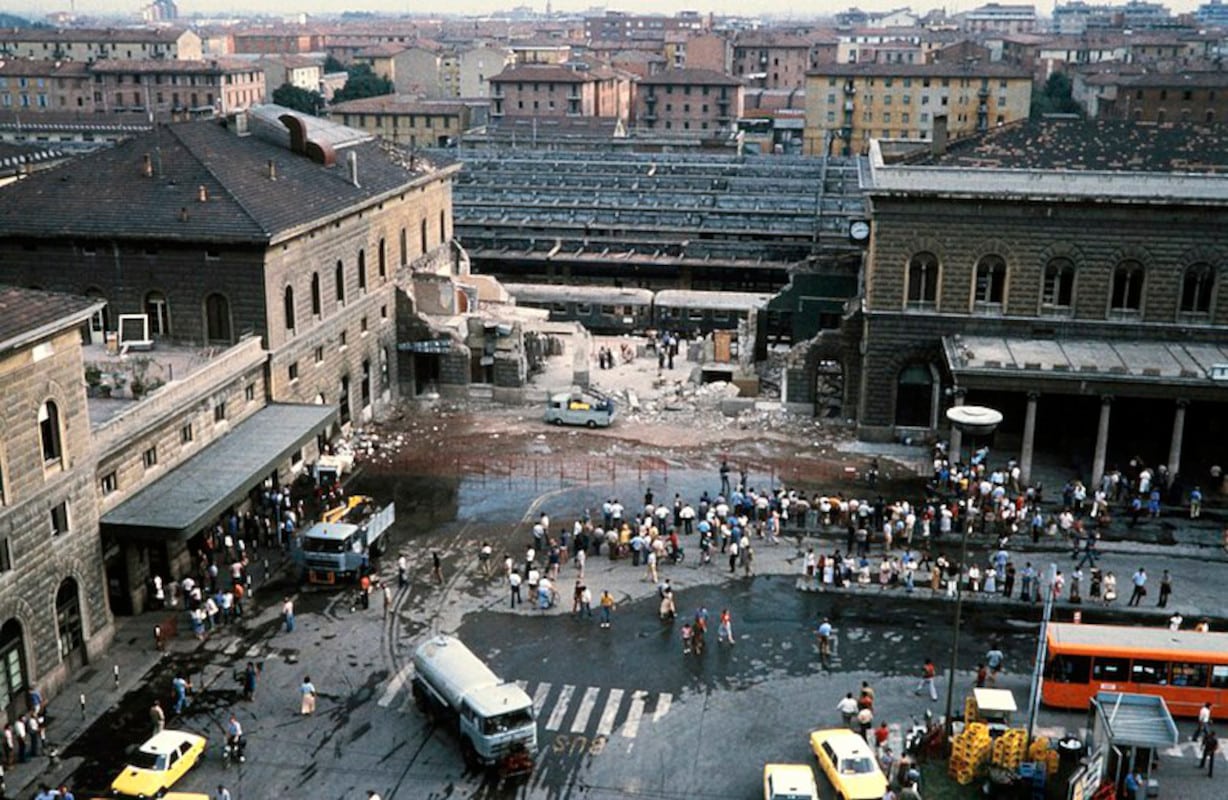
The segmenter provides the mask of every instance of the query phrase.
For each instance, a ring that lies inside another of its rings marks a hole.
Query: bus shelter
[[[1091,705],[1089,724],[1091,749],[1083,785],[1088,788],[1110,782],[1120,793],[1128,773],[1138,771],[1147,780],[1149,787],[1158,785],[1150,773],[1157,750],[1177,745],[1180,734],[1163,698],[1159,696],[1100,691],[1096,694]],[[1071,794],[1071,797],[1092,798],[1095,790]],[[1072,780],[1072,788],[1078,777]]]

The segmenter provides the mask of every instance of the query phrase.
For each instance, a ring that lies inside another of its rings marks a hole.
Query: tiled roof
[[[81,320],[99,301],[81,296],[8,286],[0,286],[0,351],[7,351],[20,344],[28,336],[35,332],[60,323],[59,328],[67,327]]]
[[[0,29],[0,42],[119,42],[174,43],[186,32],[182,29],[148,28],[87,29],[26,29]]]
[[[491,77],[489,82],[544,82],[567,83],[585,83],[596,79],[598,77],[587,72],[556,65],[525,64],[506,68],[500,73]]]
[[[415,177],[371,137],[338,149],[336,166],[326,167],[254,135],[240,137],[214,120],[164,125],[109,149],[97,151],[58,168],[41,172],[0,192],[0,230],[11,236],[48,237],[119,238],[265,244],[291,231],[410,185]],[[357,155],[359,186],[351,184],[345,158],[350,151]],[[155,177],[144,177],[144,156],[153,158]],[[268,177],[268,162],[276,164],[276,181]],[[209,199],[201,203],[197,194],[203,185]]]
[[[82,62],[43,60],[21,59],[4,60],[0,58],[0,76],[9,77],[86,77],[89,72],[89,64]]]
[[[91,66],[91,71],[97,73],[140,73],[215,74],[233,72],[258,71],[259,67],[250,60],[238,58],[216,58],[195,60],[177,59],[173,60],[149,59],[104,59],[94,62]]]
[[[952,146],[946,155],[936,160],[939,165],[950,166],[1045,170],[1096,170],[1146,172],[1228,172],[1228,125],[1155,125],[1121,121],[1069,119],[1048,119],[1007,126]]]
[[[345,113],[402,114],[461,114],[467,107],[461,103],[441,101],[425,101],[413,95],[381,95],[333,104],[329,108],[330,114]]]
[[[639,84],[644,85],[707,85],[730,86],[742,85],[743,81],[727,74],[711,70],[693,68],[691,69],[671,69],[640,79]]]
[[[391,57],[403,52],[409,48],[405,44],[389,43],[380,43],[365,48],[355,55],[359,58],[378,58]]]

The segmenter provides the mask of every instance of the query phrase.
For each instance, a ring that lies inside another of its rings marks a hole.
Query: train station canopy
[[[1091,389],[1108,394],[1127,389],[1132,395],[1166,397],[1176,393],[1188,398],[1222,399],[1228,386],[1228,345],[1187,341],[1144,341],[1139,339],[1041,338],[951,335],[942,339],[947,365],[957,384],[971,388],[1001,388],[1025,385],[1034,390],[1061,393],[1083,393]]]
[[[236,425],[222,437],[103,515],[101,519],[102,532],[121,537],[149,540],[190,537],[214,520],[228,508],[243,499],[285,461],[334,421],[338,412],[335,406],[299,404],[270,404]]]
[[[1152,695],[1130,694],[1111,692],[1097,692],[1093,702],[1097,723],[1111,745],[1119,747],[1128,746],[1152,749],[1175,746],[1179,739],[1178,729],[1162,697]]]

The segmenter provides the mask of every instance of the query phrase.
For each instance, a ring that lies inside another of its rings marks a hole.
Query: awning
[[[1107,735],[1110,744],[1117,746],[1131,746],[1143,748],[1164,748],[1176,745],[1179,739],[1178,729],[1162,697],[1151,695],[1129,694],[1110,692],[1097,692],[1093,702],[1099,723]]]
[[[226,434],[101,517],[102,533],[125,538],[150,539],[187,538],[213,522],[227,508],[244,498],[282,463],[327,427],[337,416],[337,407],[320,405],[270,404],[235,426]]]

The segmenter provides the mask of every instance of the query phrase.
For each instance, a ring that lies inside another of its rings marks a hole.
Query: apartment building
[[[547,65],[512,65],[491,78],[491,119],[505,117],[556,117],[579,116],[616,118],[626,123],[631,113],[631,77],[625,73],[606,67],[589,67],[583,64]]]
[[[804,87],[806,71],[818,65],[813,62],[811,40],[802,36],[766,31],[751,31],[738,34],[733,42],[732,65],[731,74],[745,81],[748,86],[771,89],[799,89]]]
[[[808,73],[806,100],[805,152],[810,155],[865,153],[871,138],[933,139],[936,119],[942,118],[944,133],[954,139],[1028,117],[1033,83],[1028,71],[1001,64],[963,64],[933,63],[905,65],[889,64],[855,64],[833,65]]]
[[[696,69],[669,69],[640,80],[637,85],[635,100],[635,121],[640,128],[655,131],[686,132],[696,136],[711,136],[732,130],[737,119],[743,114],[745,85],[742,80],[716,71]]]
[[[1175,122],[1182,123],[1217,123],[1228,119],[1228,74],[1218,70],[1185,70],[1162,72],[1137,70],[1133,71],[1080,71],[1075,74],[1072,93],[1086,110],[1088,117],[1095,119],[1122,120],[1160,124]]]
[[[52,111],[88,111],[93,109],[93,91],[91,75],[88,64],[68,61],[6,59],[0,62],[0,109],[7,110],[47,112]]]
[[[259,66],[246,59],[147,61],[109,59],[90,66],[95,111],[152,113],[159,118],[186,113],[209,115],[233,113],[266,102],[265,72]]]
[[[291,54],[274,54],[263,56],[256,62],[264,72],[266,88],[270,95],[276,89],[287,84],[308,91],[319,91],[323,73],[323,64],[321,58]]]
[[[200,36],[189,30],[170,28],[121,28],[115,29],[79,28],[25,28],[0,30],[0,55],[15,58],[63,60],[86,62],[103,59],[178,59],[197,60],[203,57]]]
[[[1008,34],[1029,33],[1037,30],[1038,24],[1035,5],[989,3],[957,16],[959,17],[962,31],[969,33],[985,33]]]
[[[464,131],[469,128],[471,112],[469,106],[457,102],[421,100],[414,96],[396,95],[385,95],[338,103],[328,108],[328,116],[349,127],[364,131],[396,144],[412,148],[452,146],[461,142]]]

